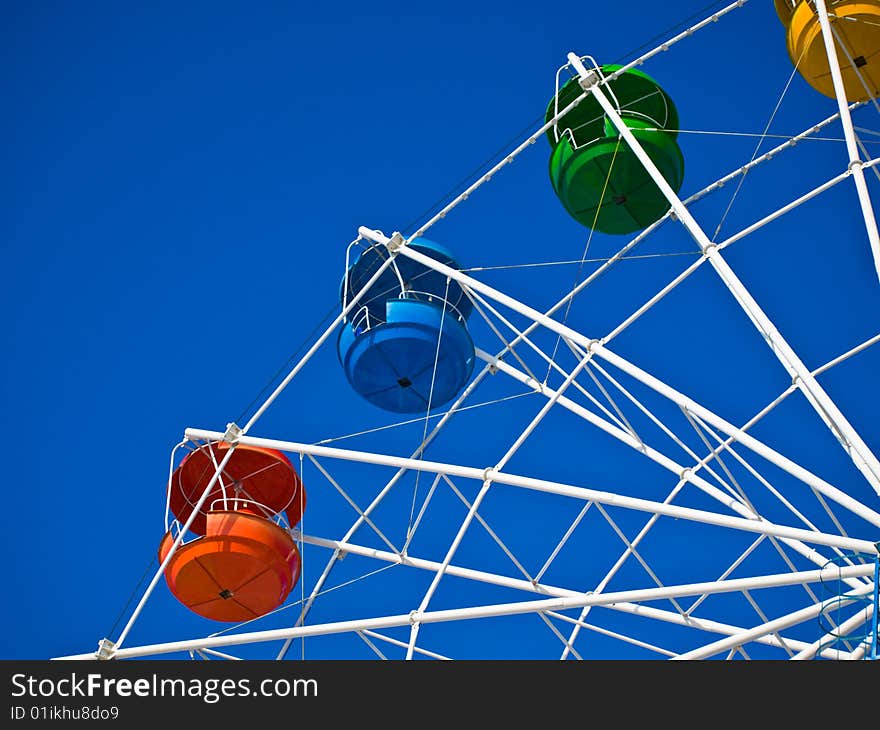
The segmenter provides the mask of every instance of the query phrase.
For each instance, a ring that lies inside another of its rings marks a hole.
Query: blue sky
[[[254,412],[250,404],[335,307],[347,244],[362,226],[411,234],[432,212],[537,127],[569,50],[604,62],[629,61],[709,6],[701,2],[595,4],[583,10],[455,0],[429,10],[404,3],[305,5],[298,3],[3,3],[0,31],[3,160],[0,232],[4,263],[1,395],[5,448],[7,577],[0,656],[38,658],[88,651],[110,631],[154,556],[163,531],[164,489],[171,449],[188,426],[220,430]],[[808,366],[817,367],[877,333],[880,293],[853,185],[848,181],[727,250],[727,259]],[[788,386],[790,380],[714,273],[705,266],[613,344],[616,351],[733,422],[742,423]],[[763,131],[791,75],[783,31],[770,2],[753,1],[644,66],[675,100],[685,130],[757,133]],[[429,232],[472,268],[581,259],[589,232],[569,218],[554,196],[547,176],[548,145],[543,139]],[[509,471],[660,500],[675,478],[565,412],[554,411],[511,461]],[[312,443],[400,421],[360,400],[346,383],[330,339],[250,434]],[[845,169],[842,141],[804,142],[748,176],[725,217],[734,185],[694,205],[692,211],[705,230],[727,236]],[[638,252],[683,254],[622,262],[577,299],[566,321],[592,337],[606,333],[692,261],[695,245],[681,228],[666,224]],[[480,511],[529,570],[538,570],[582,506],[573,501],[499,486]],[[754,433],[876,509],[878,500],[809,407],[795,394]],[[434,444],[427,458],[483,467],[496,462],[544,402],[534,394],[461,414]],[[425,647],[459,658],[558,655],[560,642],[536,617],[430,628],[423,632]],[[715,579],[749,541],[664,520],[645,548],[665,584]],[[419,603],[432,574],[395,567],[320,597],[309,619],[318,622],[406,613]],[[876,380],[880,355],[876,347],[823,376],[823,384],[869,445],[880,450]],[[551,583],[588,589],[616,559],[623,545],[594,510],[546,576]],[[748,161],[755,151],[756,137],[681,133],[687,196]],[[543,311],[598,264],[484,270],[477,277]],[[193,638],[223,628],[192,616],[170,596],[161,583],[126,644]],[[311,464],[306,464],[306,533],[340,538],[356,515]],[[465,511],[446,486],[438,489],[411,552],[440,561]],[[794,76],[769,132],[792,135],[836,112],[836,105]],[[432,609],[521,600],[529,595],[446,578]],[[408,457],[424,432],[421,422],[333,444]],[[516,569],[480,527],[473,527],[454,562],[513,575]],[[363,507],[391,471],[326,461],[325,466]],[[415,474],[376,513],[396,542],[406,530]],[[373,657],[364,642],[349,635],[306,641],[305,657]],[[624,616],[596,611],[607,630],[631,630],[677,650],[688,639],[662,623],[623,628]],[[595,633],[583,642],[584,656],[655,656]],[[804,488],[762,462],[761,467],[817,521],[828,518]],[[701,446],[676,409],[627,379],[633,393]],[[350,555],[334,572],[327,586],[341,585],[383,565]],[[474,404],[519,394],[524,388],[498,374],[479,388]],[[306,547],[301,586],[307,594],[327,560],[326,550]],[[626,239],[595,233],[587,258],[610,257]],[[645,571],[632,559],[612,586],[645,585]],[[616,510],[619,527],[632,536],[646,517]],[[477,321],[472,335],[484,349],[500,349],[489,328]],[[857,126],[878,130],[877,110],[866,106],[853,115]],[[295,607],[249,628],[273,628],[291,623]],[[693,491],[680,504],[714,510],[718,505]],[[767,572],[785,569],[777,553],[766,552]],[[376,536],[362,530],[357,541],[379,548]],[[432,475],[420,475],[417,495],[425,496]],[[840,139],[841,125],[833,123],[820,136]],[[859,519],[854,534],[877,540]],[[479,484],[456,485],[471,499]],[[265,647],[249,647],[242,655],[265,656]],[[880,137],[862,135],[872,151]]]

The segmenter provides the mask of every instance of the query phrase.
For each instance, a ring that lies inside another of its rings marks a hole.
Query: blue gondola
[[[402,282],[403,289],[427,293],[447,302],[467,319],[472,309],[472,304],[458,283],[454,281],[447,282],[447,278],[438,272],[402,255],[398,255],[393,266],[386,269],[360,301],[360,305],[367,305],[372,319],[379,320],[384,319],[386,299],[399,297]],[[390,255],[385,246],[372,246],[362,251],[343,277],[340,286],[340,302],[345,306],[347,299],[362,288]],[[409,247],[452,268],[459,269],[459,265],[446,247],[428,239],[417,237],[409,243]]]
[[[337,343],[339,359],[348,380],[354,390],[369,402],[384,410],[401,413],[419,413],[445,404],[458,394],[471,376],[475,359],[474,346],[465,323],[473,305],[456,282],[403,256],[398,256],[393,264],[364,295],[341,329]],[[340,293],[343,304],[367,282],[388,254],[386,248],[377,246],[363,251],[343,278]],[[426,239],[416,239],[409,244],[425,254],[454,268],[460,268],[446,248]]]

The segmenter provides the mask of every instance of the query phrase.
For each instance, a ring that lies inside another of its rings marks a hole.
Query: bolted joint
[[[96,653],[96,659],[101,660],[110,660],[114,658],[116,649],[116,644],[112,641],[106,638],[102,638],[98,643],[98,650]]]
[[[388,250],[393,253],[396,252],[406,244],[406,241],[400,232],[394,232],[390,238],[385,243]]]
[[[578,83],[584,91],[588,91],[600,81],[600,75],[593,69],[587,71],[587,76],[580,76]]]
[[[242,435],[242,430],[238,425],[231,421],[227,426],[226,432],[224,433],[223,440],[229,444],[234,445],[238,443]]]
[[[414,610],[409,613],[409,621],[412,626],[418,625],[419,623],[418,617],[419,613],[417,610]]]
[[[847,169],[850,174],[856,170],[861,170],[865,163],[859,159],[855,159],[850,162]]]

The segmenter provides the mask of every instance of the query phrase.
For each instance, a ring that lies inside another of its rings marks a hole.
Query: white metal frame
[[[722,250],[846,179],[853,176],[873,255],[880,275],[880,244],[864,172],[880,160],[860,160],[850,111],[861,104],[847,104],[823,0],[816,0],[838,102],[838,113],[816,124],[683,201],[674,192],[622,120],[603,89],[609,79],[644,62],[747,3],[738,0],[646,53],[607,79],[600,79],[578,54],[569,53],[567,66],[580,78],[584,93],[485,173],[408,238],[360,227],[357,240],[388,247],[389,257],[360,292],[346,292],[346,306],[242,428],[230,423],[226,432],[187,428],[183,444],[228,441],[231,445],[118,637],[101,640],[99,651],[61,658],[128,658],[193,651],[203,658],[237,659],[216,648],[264,642],[282,642],[276,657],[284,658],[295,639],[344,632],[356,634],[378,658],[386,657],[374,640],[414,655],[447,660],[448,655],[418,645],[421,625],[532,613],[546,624],[560,643],[561,658],[580,656],[576,644],[582,631],[601,633],[669,658],[687,659],[731,656],[752,642],[773,648],[792,659],[820,657],[858,659],[865,656],[866,646],[826,648],[823,635],[807,642],[781,633],[819,615],[829,600],[818,597],[813,587],[832,576],[846,584],[849,598],[873,592],[880,517],[877,504],[866,504],[750,434],[750,429],[793,393],[799,390],[837,439],[868,484],[880,496],[880,462],[817,379],[827,370],[880,341],[879,334],[812,372],[805,365],[723,257]],[[423,234],[539,139],[558,118],[590,94],[594,97],[666,197],[671,210],[544,313],[464,272],[449,268],[409,247],[407,242]],[[504,346],[497,354],[476,348],[484,367],[428,433],[409,457],[249,436],[249,431],[399,254],[458,282]],[[130,648],[123,645],[193,519],[239,444],[262,446],[306,456],[358,514],[341,539],[291,531],[300,542],[329,551],[329,560],[288,628],[223,634]],[[748,317],[791,378],[792,385],[746,423],[739,427],[612,351],[608,344],[707,261]],[[504,466],[552,409],[563,409],[636,451],[676,477],[664,501],[636,498],[614,490],[615,485],[582,486],[511,473]],[[721,242],[711,242],[687,206],[837,120],[843,125],[849,159],[846,169],[832,179]],[[669,219],[679,222],[697,243],[699,258],[604,337],[592,337],[553,318],[556,312],[654,230]],[[490,373],[504,375],[543,401],[532,420],[516,436],[504,456],[488,465],[465,465],[424,460],[425,450]],[[308,625],[307,617],[337,562],[347,554],[361,555],[385,565],[434,573],[429,587],[411,613]],[[563,496],[583,503],[581,510],[538,573],[531,576],[479,509],[494,484]],[[682,585],[663,585],[639,552],[644,538],[662,517],[743,533],[750,545],[714,580]],[[436,475],[412,529],[416,529],[436,489],[451,489],[467,510],[445,554],[439,559],[409,555],[409,540],[398,549],[370,517],[404,475],[412,471]],[[591,588],[553,586],[541,579],[589,510],[594,508],[621,539],[622,553],[601,582]],[[696,633],[722,635],[683,654],[585,621],[595,607],[690,628]],[[835,510],[860,518],[868,527],[862,536],[824,531],[799,512],[742,452],[774,465],[819,501],[829,518],[838,526]],[[445,574],[538,595],[531,600],[430,611],[433,595]],[[457,548],[474,522],[487,531],[523,577],[513,577],[455,564]],[[365,506],[359,504],[322,464],[329,459],[394,468],[398,470]],[[679,408],[708,451],[703,456],[687,445],[622,383],[623,375]],[[735,626],[695,614],[708,595],[739,592],[755,607],[755,625]],[[788,524],[767,520],[754,508],[724,459],[740,465],[791,513]],[[615,396],[650,419],[688,455],[684,463],[646,442],[631,426]],[[739,578],[729,577],[761,543],[770,543],[792,571]],[[786,615],[768,619],[753,593],[786,586],[802,587],[805,604]],[[640,562],[656,585],[606,593],[606,586],[630,557]],[[539,327],[559,335],[578,364],[568,371],[529,337]],[[536,379],[515,349],[523,344],[549,364],[563,380],[557,388]],[[649,516],[636,537],[628,539],[607,510],[609,506]],[[718,503],[714,511],[685,507],[672,503],[684,488],[697,489]],[[352,542],[356,531],[366,524],[389,549],[379,549]],[[410,626],[407,643],[377,632],[380,628]],[[453,480],[472,480],[481,486],[469,500]],[[872,618],[865,612],[837,627],[842,633]],[[592,396],[579,380],[589,376],[608,406]],[[508,310],[531,322],[525,329],[514,325],[502,310]],[[587,397],[595,411],[565,394],[568,387]],[[795,568],[794,557],[813,563],[816,569]],[[664,598],[675,610],[644,604]],[[573,626],[566,637],[550,619]],[[845,559],[850,552],[870,558],[862,562]],[[560,612],[580,608],[578,619]],[[842,567],[828,565],[831,558],[844,559]],[[680,599],[694,598],[686,609]]]

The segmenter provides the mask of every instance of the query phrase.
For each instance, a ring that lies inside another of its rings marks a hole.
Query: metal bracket
[[[854,170],[863,168],[865,164],[861,159],[854,159],[848,164],[847,171],[851,174]]]
[[[394,232],[385,244],[389,251],[393,253],[397,252],[406,243],[405,239],[400,232]]]
[[[224,433],[223,440],[228,443],[234,445],[238,443],[242,435],[242,430],[238,425],[231,421],[227,426],[226,432]]]
[[[588,91],[600,81],[600,76],[595,69],[588,69],[587,76],[580,76],[578,83],[584,91]]]
[[[95,657],[99,660],[110,660],[115,656],[116,644],[112,641],[106,638],[102,638],[98,643],[98,650]]]

